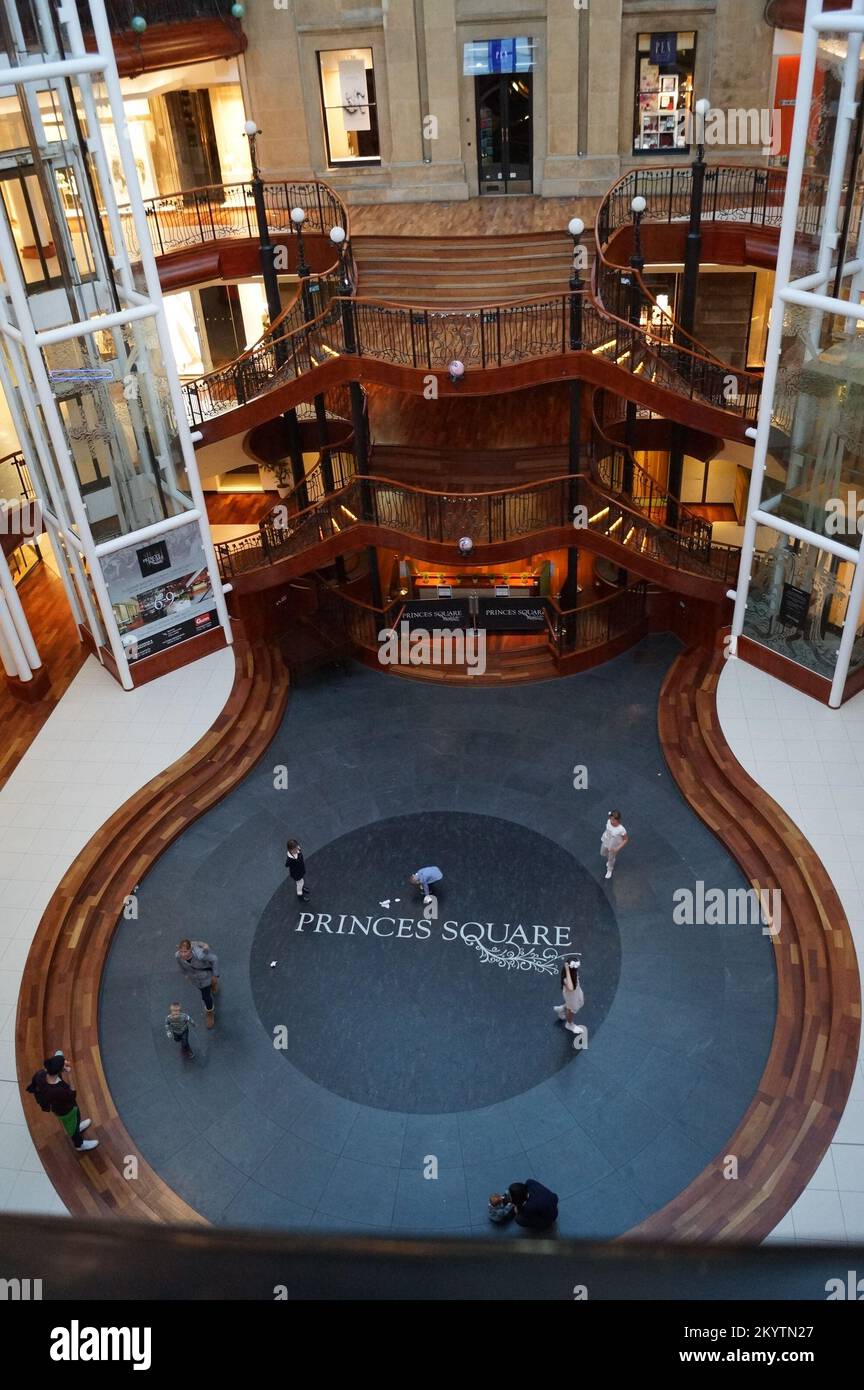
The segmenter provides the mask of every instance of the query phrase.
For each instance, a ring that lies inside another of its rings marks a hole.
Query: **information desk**
[[[495,594],[497,590],[507,588],[511,597],[526,597],[538,594],[540,575],[530,572],[506,574],[439,574],[419,573],[414,575],[414,590],[418,598],[436,598],[440,588],[448,588],[454,598],[483,597]]]

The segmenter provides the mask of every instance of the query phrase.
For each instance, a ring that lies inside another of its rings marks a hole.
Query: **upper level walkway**
[[[184,384],[188,419],[206,444],[251,427],[330,386],[352,379],[422,393],[434,375],[439,393],[490,394],[561,378],[582,378],[674,419],[731,438],[744,438],[758,411],[761,377],[725,364],[671,320],[640,281],[636,309],[629,268],[630,202],[637,192],[648,199],[641,232],[647,256],[654,245],[666,260],[683,255],[691,186],[691,168],[675,166],[634,171],[616,184],[597,207],[592,278],[576,296],[563,283],[560,294],[449,307],[444,304],[393,302],[369,295],[349,256],[352,295],[340,295],[338,265],[327,232],[338,223],[352,233],[347,210],[327,184],[276,182],[264,184],[268,222],[274,241],[285,246],[288,269],[297,268],[296,239],[291,230],[290,208],[303,206],[306,259],[313,270],[306,295],[250,349],[228,365]],[[164,282],[172,283],[204,253],[208,274],[214,248],[244,247],[253,267],[257,249],[252,185],[240,184],[155,199],[150,208],[151,233]],[[703,215],[704,236],[716,233],[712,256],[736,263],[771,263],[778,234],[785,183],[784,171],[721,165],[708,167]],[[819,230],[824,181],[814,177],[806,187],[800,218],[802,238],[811,240]],[[558,199],[554,210],[535,199],[547,221],[551,212],[564,227],[572,205]],[[457,385],[448,380],[449,363],[459,360],[467,370]],[[352,214],[362,227],[369,213],[360,209]],[[441,233],[437,231],[430,248],[430,267]]]

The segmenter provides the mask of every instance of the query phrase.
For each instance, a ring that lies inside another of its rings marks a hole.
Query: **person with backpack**
[[[298,842],[294,838],[288,839],[286,849],[286,862],[285,866],[289,871],[290,877],[295,884],[297,897],[305,901],[309,899],[309,892],[305,885],[305,862],[301,848]]]
[[[58,1051],[54,1056],[45,1060],[43,1068],[35,1074],[27,1088],[28,1093],[32,1093],[43,1111],[56,1114],[77,1152],[89,1151],[98,1146],[99,1141],[95,1139],[83,1139],[82,1135],[91,1125],[90,1118],[82,1119],[76,1098],[76,1092],[71,1085],[71,1067],[64,1057],[63,1053]]]
[[[218,959],[207,943],[184,939],[179,944],[174,956],[181,970],[195,985],[201,993],[202,1002],[206,1015],[206,1027],[211,1030],[215,1025],[215,1014],[213,996],[218,990],[218,980],[219,976]]]

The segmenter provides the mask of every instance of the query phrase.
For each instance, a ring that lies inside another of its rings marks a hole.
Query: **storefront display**
[[[634,153],[689,149],[689,129],[693,98],[693,80],[695,61],[695,32],[664,34],[639,34],[637,45]]]

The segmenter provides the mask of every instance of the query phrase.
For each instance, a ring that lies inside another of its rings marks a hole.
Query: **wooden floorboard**
[[[4,732],[0,750],[0,789],[4,785],[86,661],[88,653],[82,644],[71,613],[62,581],[42,562],[20,581],[18,592],[51,686],[44,698],[30,704],[14,698],[0,672],[0,728]]]
[[[536,232],[565,231],[571,218],[578,215],[590,229],[602,201],[601,197],[553,198],[506,196],[488,196],[465,201],[371,204],[351,204],[351,236],[403,236],[431,237],[442,236],[505,235]]]

